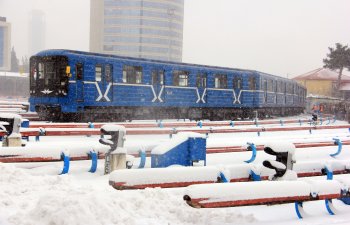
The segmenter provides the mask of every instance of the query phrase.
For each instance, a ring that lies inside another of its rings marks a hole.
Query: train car
[[[304,110],[306,89],[294,81],[284,78],[256,71],[172,62],[153,60],[68,50],[45,50],[30,58],[30,111],[36,111],[41,119],[53,121],[120,121],[136,119],[151,119],[174,118],[205,119],[218,120],[244,118],[257,116],[262,117],[274,115],[296,115]]]

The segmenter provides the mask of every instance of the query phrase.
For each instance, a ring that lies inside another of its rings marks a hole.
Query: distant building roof
[[[323,68],[319,68],[315,70],[314,70],[298,76],[297,76],[291,79],[296,80],[329,80],[336,81],[338,78],[338,72],[330,70],[330,69]],[[342,77],[342,81],[349,81],[350,83],[350,76],[346,75],[343,72]]]

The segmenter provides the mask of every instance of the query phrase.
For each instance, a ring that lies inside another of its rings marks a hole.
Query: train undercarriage
[[[273,116],[290,116],[297,115],[303,112],[303,107],[275,108],[209,108],[167,107],[86,107],[79,112],[75,113],[63,113],[59,106],[48,107],[43,105],[35,106],[40,119],[41,120],[63,122],[111,122],[109,121],[119,122],[138,119],[179,119],[202,120],[206,119],[214,121],[227,120],[239,120],[259,118],[260,119],[269,118]]]

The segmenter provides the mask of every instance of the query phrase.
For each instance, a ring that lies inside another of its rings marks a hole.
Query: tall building
[[[184,0],[91,0],[90,8],[90,51],[95,52],[119,55],[173,61],[182,61],[183,31],[184,7]]]
[[[11,68],[11,27],[10,23],[7,23],[5,17],[0,17],[0,71],[9,71]]]
[[[29,50],[29,54],[32,55],[36,54],[36,53],[45,49],[46,39],[46,29],[45,14],[43,11],[39,10],[33,10],[30,12],[29,25],[29,44],[28,42]]]

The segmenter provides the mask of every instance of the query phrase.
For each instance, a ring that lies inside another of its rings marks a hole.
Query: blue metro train
[[[179,118],[221,120],[254,117],[257,113],[260,118],[273,115],[285,116],[301,113],[305,106],[306,89],[292,80],[256,71],[181,63],[163,61],[67,50],[45,50],[30,58],[30,105],[31,111],[36,111],[42,120],[61,121],[119,121],[135,119],[146,119]]]

